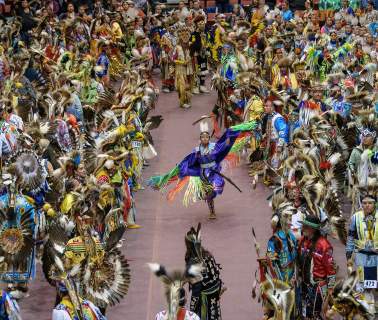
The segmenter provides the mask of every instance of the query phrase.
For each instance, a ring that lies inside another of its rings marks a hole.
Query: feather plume
[[[341,155],[340,153],[336,153],[334,154],[333,154],[330,156],[328,160],[332,166],[336,165],[341,159]]]
[[[158,277],[162,276],[166,276],[167,274],[165,267],[159,264],[155,263],[147,263],[148,266],[153,273]]]
[[[55,256],[54,259],[56,265],[61,272],[64,272],[65,270],[62,260],[57,256]]]
[[[200,264],[192,264],[187,271],[188,276],[194,277],[198,277],[200,276],[203,269],[203,266]]]
[[[200,124],[200,131],[201,133],[205,132],[209,132],[209,126],[207,122],[208,121],[201,121]]]

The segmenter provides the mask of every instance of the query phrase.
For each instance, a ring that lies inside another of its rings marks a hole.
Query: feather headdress
[[[261,292],[265,298],[269,301],[273,308],[274,312],[274,319],[289,320],[291,316],[294,307],[295,299],[295,294],[293,289],[289,285],[284,282],[277,279],[273,279],[267,274],[267,280],[260,284],[260,288]]]
[[[203,120],[200,123],[200,131],[201,135],[203,133],[209,133],[209,125],[207,121]]]
[[[149,263],[148,265],[151,271],[161,280],[164,285],[165,289],[165,293],[168,305],[168,311],[167,320],[176,320],[180,304],[185,295],[184,285],[189,282],[193,279],[201,280],[202,276],[201,275],[202,269],[202,265],[192,265],[184,270],[185,271],[176,270],[172,272],[168,272],[165,267],[159,264],[155,263]]]

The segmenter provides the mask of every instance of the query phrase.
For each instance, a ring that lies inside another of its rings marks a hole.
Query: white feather
[[[113,116],[113,120],[115,125],[118,127],[120,125],[117,117],[115,116]]]
[[[155,273],[159,271],[161,266],[159,265],[161,264],[155,263],[147,263],[147,264],[151,271]]]
[[[279,221],[279,219],[277,215],[276,215],[272,218],[271,223],[271,225],[274,227],[276,227]]]
[[[81,266],[79,265],[74,265],[72,269],[70,271],[70,276],[74,276],[78,274],[79,274],[80,270],[81,270]]]
[[[230,62],[229,66],[234,70],[237,70],[238,68],[237,64],[234,62]]]
[[[205,121],[201,121],[200,124],[200,130],[201,134],[203,132],[207,132],[209,131],[209,127],[207,122]]]
[[[336,140],[338,144],[341,148],[343,150],[348,150],[348,147],[344,140],[341,136],[338,136],[336,139]]]
[[[332,155],[331,155],[328,161],[330,162],[332,166],[336,165],[341,159],[341,155],[340,153],[336,153]]]
[[[40,130],[43,135],[47,134],[49,130],[50,126],[48,122],[44,123],[43,122],[40,126]]]
[[[377,64],[373,63],[369,63],[365,65],[364,70],[366,70],[370,72],[375,72],[377,69]]]
[[[318,138],[319,145],[320,144],[323,146],[329,146],[329,144],[326,139],[320,138]]]
[[[65,246],[64,246],[54,243],[53,246],[56,251],[61,254],[63,254],[65,249]]]
[[[108,118],[113,118],[115,116],[114,112],[110,110],[106,110],[103,114],[102,113],[103,117]]]
[[[98,73],[102,72],[104,69],[102,66],[98,65],[94,67],[94,71]]]
[[[361,26],[365,25],[366,23],[366,17],[365,16],[361,16],[359,19]]]
[[[55,256],[54,259],[56,265],[62,273],[63,271],[64,273],[64,266],[62,261],[59,257]]]
[[[203,269],[202,265],[200,264],[193,264],[193,266],[192,264],[188,270],[188,274],[192,276],[196,277],[200,276]]]
[[[141,58],[141,56],[137,49],[132,49],[132,55],[137,58]]]

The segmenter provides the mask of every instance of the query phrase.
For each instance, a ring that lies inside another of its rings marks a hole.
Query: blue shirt
[[[83,110],[81,102],[79,96],[75,93],[73,93],[72,96],[72,104],[67,108],[67,112],[70,114],[74,115],[78,122],[79,121],[83,121]]]
[[[279,279],[283,281],[287,282],[291,279],[294,274],[294,264],[296,257],[296,253],[297,241],[294,235],[290,230],[286,233],[282,230],[277,230],[274,234],[269,240],[267,246],[267,255],[274,260],[272,261],[276,267],[275,270]]]
[[[108,58],[106,54],[106,53],[102,52],[97,61],[97,66],[99,66],[103,67],[103,70],[99,72],[96,72],[96,75],[101,78],[102,77],[106,76],[108,72],[109,65],[110,63]]]
[[[282,11],[281,14],[284,21],[288,21],[292,20],[294,16],[293,15],[292,11],[289,9],[285,10],[287,11]]]

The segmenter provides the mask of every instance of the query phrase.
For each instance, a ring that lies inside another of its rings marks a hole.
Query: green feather
[[[256,121],[251,121],[249,122],[243,123],[230,127],[230,130],[235,131],[251,131],[255,129],[257,125]]]
[[[152,176],[147,182],[148,185],[152,187],[157,189],[161,189],[165,187],[171,179],[179,175],[179,170],[178,166],[175,166],[171,171],[164,175],[158,176]]]
[[[242,139],[239,139],[235,142],[230,151],[229,154],[232,153],[237,153],[241,151],[245,146],[248,141],[247,138],[243,137]]]

